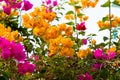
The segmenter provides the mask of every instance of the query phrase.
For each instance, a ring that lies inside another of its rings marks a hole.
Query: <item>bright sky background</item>
[[[108,30],[106,30],[101,32],[97,31],[99,30],[98,24],[97,26],[97,21],[101,20],[102,18],[103,17],[107,15],[109,10],[107,9],[109,8],[103,8],[99,6],[104,3],[104,2],[108,0],[99,0],[99,2],[95,8],[89,8],[84,10],[85,14],[89,16],[89,18],[87,22],[86,23],[87,30],[85,31],[88,33],[94,33],[98,35],[95,37],[94,37],[98,42],[98,43],[103,41],[102,37],[105,36],[109,36],[109,34]],[[34,7],[39,7],[42,2],[42,0],[28,0],[33,3]],[[120,8],[116,7],[112,7],[112,13],[118,16],[120,16],[120,12],[119,14],[120,11]],[[69,10],[70,8],[68,6],[64,6],[67,7],[65,8]],[[110,0],[112,1],[114,0]],[[59,3],[59,0],[58,1]]]

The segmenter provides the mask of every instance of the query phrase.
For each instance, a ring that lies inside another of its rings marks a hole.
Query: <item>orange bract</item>
[[[0,24],[0,36],[4,37],[5,38],[10,41],[14,41],[12,40],[17,41],[18,40],[19,42],[19,38],[23,36],[19,36],[17,29],[16,31],[11,31],[11,28],[10,27],[6,28],[5,27],[3,24]]]

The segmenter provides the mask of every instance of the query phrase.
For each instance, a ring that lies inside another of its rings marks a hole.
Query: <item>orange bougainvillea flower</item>
[[[49,41],[51,39],[57,38],[59,34],[59,28],[55,27],[57,26],[53,26],[49,28],[48,28],[43,36],[43,38],[45,41]]]
[[[74,49],[73,48],[63,47],[62,46],[60,53],[58,53],[62,56],[67,56],[72,57],[74,53]]]
[[[75,18],[73,14],[67,14],[66,16],[65,14],[65,18],[68,20],[74,20]]]
[[[115,46],[111,46],[113,47],[109,47],[111,48],[107,50],[106,53],[112,52],[116,52],[116,47]]]
[[[50,25],[49,23],[54,20],[55,16],[56,18],[56,13],[52,11],[53,12],[46,12],[46,8],[43,6],[39,8],[37,8],[36,7],[34,11],[29,14],[31,15],[27,14],[26,14],[22,16],[23,20],[23,26],[25,26],[27,28],[32,28],[33,30],[33,34],[35,34],[37,36],[43,36],[45,33],[48,27],[49,29]]]
[[[105,27],[103,22],[102,21],[98,21],[97,23],[99,27],[100,28],[104,28]]]
[[[61,36],[58,37],[54,39],[50,39],[49,50],[49,54],[47,55],[52,56],[58,53],[59,55],[64,56],[71,56],[72,57],[74,53],[74,49],[72,48],[74,44],[74,40],[73,42],[70,38],[65,38]]]
[[[91,42],[93,46],[94,45],[96,44],[96,40],[94,39],[93,38]]]
[[[14,41],[12,40],[17,41],[19,41],[19,37],[23,37],[21,36],[20,36],[17,30],[15,31],[11,31],[11,28],[10,27],[4,28],[6,27],[2,24],[0,24],[0,36],[4,37],[5,38],[10,41]]]
[[[78,53],[77,52],[77,56],[80,58],[83,58],[87,56],[89,53],[90,55],[91,49],[89,48],[85,49],[80,49]]]
[[[113,13],[110,17],[109,19],[109,15],[106,15],[102,20],[97,22],[97,23],[99,27],[100,29],[101,27],[101,29],[106,27],[106,28],[110,29],[108,28],[113,28],[117,27],[120,23],[120,18],[116,16],[114,16]],[[111,20],[111,26],[110,23],[110,18]]]

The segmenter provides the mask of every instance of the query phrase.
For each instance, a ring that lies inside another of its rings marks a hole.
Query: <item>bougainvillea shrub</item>
[[[34,7],[33,3],[28,0],[0,0],[0,57],[0,80],[120,80],[120,63],[119,59],[120,55],[120,36],[119,32],[120,28],[120,17],[112,13],[112,9],[114,4],[118,9],[120,6],[120,0],[106,0],[100,7],[108,9],[108,12],[103,18],[96,22],[98,28],[100,32],[107,30],[109,35],[110,36],[104,36],[99,38],[103,38],[103,42],[98,43],[95,37],[98,33],[93,33],[85,34],[88,28],[87,24],[87,20],[89,20],[89,16],[87,16],[84,12],[85,9],[94,8],[100,0],[40,0],[41,4],[37,7]],[[71,8],[67,9],[66,10],[65,4],[66,5]],[[98,16],[93,16],[96,17]]]

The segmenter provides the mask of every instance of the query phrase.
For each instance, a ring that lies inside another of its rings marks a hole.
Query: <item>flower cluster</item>
[[[43,0],[42,3],[46,8],[46,12],[50,12],[48,11],[52,12],[52,8],[58,5],[58,4],[57,0],[52,1],[54,0]]]
[[[114,28],[117,27],[120,23],[120,17],[118,17],[113,15],[112,14],[110,18],[109,17],[108,15],[104,17],[103,18],[102,20],[97,22],[97,23],[99,27],[99,28],[103,29],[101,28],[108,28],[109,30],[110,26]],[[110,25],[110,20],[111,18],[111,23]]]
[[[34,72],[35,64],[31,64],[30,62],[25,62],[23,63],[19,63],[18,66],[18,70],[19,74],[23,74],[21,75],[28,73],[33,73]]]
[[[0,2],[3,2],[4,1],[5,4],[7,4],[2,6],[5,13],[8,15],[11,13],[12,9],[16,9],[14,10],[18,9],[21,9],[26,11],[32,8],[33,5],[28,1],[26,0],[22,0],[24,1],[20,0],[0,0]],[[23,2],[23,7],[22,5]]]
[[[53,12],[46,12],[46,9],[43,5],[40,10],[40,8],[35,8],[35,10],[34,11],[30,13],[30,16],[27,14],[23,15],[23,25],[28,28],[32,28],[33,30],[34,35],[39,36],[41,36],[42,37],[44,41],[49,42],[50,46],[49,44],[49,52],[50,50],[49,56],[50,56],[54,55],[59,52],[60,55],[71,56],[73,56],[74,51],[72,47],[74,44],[74,42],[69,38],[70,37],[66,38],[64,36],[68,37],[66,36],[72,36],[73,32],[73,30],[71,26],[67,26],[65,23],[56,25],[57,26],[50,26],[49,22],[53,21],[53,19],[54,19],[56,15],[55,12],[51,11]],[[31,16],[31,18],[29,17]],[[67,46],[68,45],[70,46]]]
[[[1,28],[0,32],[0,36],[4,37],[5,38],[10,41],[14,41],[12,40],[16,41],[19,40],[17,41],[22,41],[22,39],[23,39],[21,35],[20,37],[17,30],[15,31],[11,31],[11,28],[10,27],[4,28],[6,27],[2,24],[0,24],[0,30]]]
[[[120,63],[119,59],[120,51],[120,38],[117,33],[113,33],[118,31],[119,27],[116,27],[120,25],[120,18],[116,16],[112,15],[110,17],[110,14],[106,16],[100,21],[98,21],[98,24],[101,29],[99,30],[103,30],[103,28],[107,28],[110,32],[110,36],[108,37],[104,36],[103,38],[104,42],[99,44],[96,41],[94,37],[97,34],[86,34],[85,30],[87,29],[85,22],[88,18],[89,17],[84,14],[83,15],[84,9],[91,7],[95,7],[98,1],[99,0],[69,0],[69,2],[62,0],[64,4],[60,3],[59,5],[57,0],[43,0],[41,1],[42,3],[41,7],[36,7],[33,11],[29,13],[25,13],[24,15],[18,15],[18,9],[27,11],[27,10],[31,9],[33,5],[28,1],[30,0],[0,0],[0,2],[2,2],[6,4],[2,6],[3,10],[1,10],[0,15],[0,29],[0,58],[0,74],[2,77],[7,76],[3,74],[7,72],[16,77],[16,78],[10,77],[7,75],[9,79],[16,80],[17,77],[18,78],[28,80],[28,79],[35,80],[43,79],[48,80],[54,80],[52,79],[59,80],[83,80],[104,79],[106,80],[111,78],[115,80],[119,80],[118,76],[119,76]],[[65,10],[64,6],[65,4],[72,6],[74,10],[67,11],[65,15],[60,11]],[[58,21],[64,17],[68,20],[64,23],[54,24],[53,20],[54,21]],[[19,27],[18,18],[18,17],[22,16],[22,21],[24,28],[20,25]],[[24,38],[23,43],[19,43],[21,38],[20,33]],[[112,41],[113,39],[112,35],[115,35],[116,39],[116,42]],[[107,8],[110,0],[103,5]],[[11,67],[13,63],[14,63],[15,67]],[[18,70],[18,73],[13,73]],[[22,47],[22,44],[26,45]],[[32,74],[29,77],[28,74]],[[29,56],[29,53],[33,53],[31,54]],[[111,2],[111,4],[113,3],[115,2]],[[56,12],[54,10],[55,8]]]
[[[88,7],[86,8],[91,7],[95,7],[99,0],[86,0],[88,1],[84,0],[70,0],[70,2],[71,2],[75,3],[74,2],[78,3],[82,5],[82,6],[80,7],[85,8]]]
[[[18,62],[23,61],[26,59],[25,51],[24,47],[19,43],[17,45],[14,41],[10,42],[4,38],[0,37],[0,44],[1,52],[1,56],[2,58],[7,60],[8,59],[13,58],[18,61]]]
[[[109,60],[113,60],[116,56],[116,52],[114,51],[116,51],[115,47],[111,47],[108,51],[107,49],[107,53],[104,53],[104,50],[103,50],[99,48],[94,51],[94,55],[95,59],[100,59]]]
[[[35,8],[35,10],[34,11],[30,13],[30,17],[28,14],[26,14],[22,16],[23,20],[23,25],[28,28],[33,28],[33,31],[34,35],[38,36],[42,36],[50,26],[49,22],[53,21],[56,16],[56,13],[54,12],[47,12],[46,14],[46,9],[43,5],[41,8]]]
[[[64,37],[60,36],[55,39],[51,39],[50,41],[49,50],[50,51],[48,55],[51,56],[55,55],[55,54],[59,53],[59,55],[66,56],[71,56],[72,57],[74,53],[74,49],[72,48],[74,44],[74,40],[73,42],[70,38],[66,38]]]
[[[81,73],[78,77],[78,80],[93,80],[93,77],[88,73],[86,73],[82,75]]]
[[[27,57],[25,53],[26,52],[24,48],[25,47],[20,44],[22,43],[15,43],[14,41],[10,42],[4,38],[0,37],[0,45],[1,53],[1,57],[6,60],[11,59],[16,59],[14,60],[18,62],[18,71],[20,74],[24,74],[28,72],[32,73],[34,71],[35,65],[34,64],[30,64],[30,62],[25,62],[26,59],[27,61]],[[27,70],[23,68],[25,68],[26,66]]]
[[[90,54],[91,52],[90,48],[86,48],[88,49],[83,50],[85,49],[80,49],[78,53],[77,52],[77,56],[80,58],[83,58]]]
[[[71,26],[68,26],[64,23],[60,24],[56,25],[58,26],[52,26],[48,28],[43,36],[43,38],[44,40],[49,42],[50,39],[54,39],[61,35],[64,36],[72,36],[73,32],[73,30]]]

